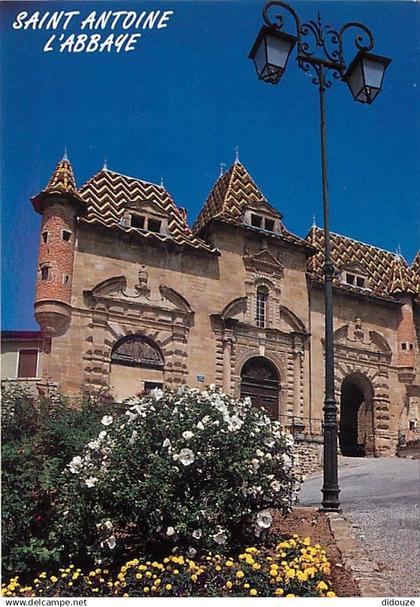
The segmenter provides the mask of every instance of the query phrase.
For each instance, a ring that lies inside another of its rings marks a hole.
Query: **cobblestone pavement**
[[[352,525],[352,533],[368,551],[390,581],[393,597],[408,596],[419,597],[420,565],[420,461],[396,458],[340,458],[339,476],[340,496],[342,514]],[[315,474],[302,484],[301,505],[306,506],[319,505],[321,498],[322,474]]]

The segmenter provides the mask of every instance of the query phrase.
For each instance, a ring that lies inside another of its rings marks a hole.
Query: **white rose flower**
[[[202,529],[200,528],[195,530],[192,533],[193,538],[199,540],[201,538],[202,534]]]
[[[153,398],[158,401],[159,400],[163,397],[164,392],[159,388],[155,388],[150,393]]]
[[[184,466],[188,466],[194,462],[195,458],[195,456],[192,450],[187,448],[184,448],[180,451],[178,459]]]
[[[138,432],[135,430],[133,430],[131,436],[129,440],[129,443],[132,444],[134,443],[137,436],[138,436]]]
[[[175,530],[172,526],[168,526],[166,531],[166,535],[170,537],[174,535],[175,534]]]
[[[259,468],[260,467],[259,460],[255,458],[251,460],[252,467],[254,472],[256,472]]]
[[[188,557],[193,558],[197,554],[197,550],[195,548],[191,547],[189,547],[187,551],[187,553]]]
[[[190,431],[184,431],[182,434],[183,438],[188,441],[189,440],[194,437],[194,433]]]
[[[287,472],[291,469],[292,465],[292,461],[290,457],[287,454],[283,453],[280,458],[283,464],[283,468],[285,472]]]
[[[262,458],[265,456],[264,452],[263,452],[259,449],[257,449],[256,452],[257,457]]]
[[[258,527],[265,529],[269,528],[271,525],[273,520],[271,515],[269,511],[267,510],[263,510],[258,513],[257,518],[257,523]]]
[[[164,448],[171,447],[171,443],[169,438],[167,438],[163,441],[162,446]]]
[[[103,525],[107,530],[111,530],[113,526],[112,522],[110,520],[106,520],[108,521],[105,521]]]
[[[287,434],[286,437],[286,445],[289,446],[289,447],[294,445],[294,441],[295,442],[293,437],[292,434]]]
[[[90,442],[89,441],[88,446],[87,444],[88,448],[95,451],[99,449],[100,447],[100,443],[98,440],[94,440]]]
[[[270,485],[274,492],[279,492],[281,488],[281,483],[277,480],[273,480]]]
[[[200,430],[204,430],[204,426],[202,422],[200,420],[197,424],[197,428]]]
[[[97,481],[97,478],[95,477],[90,477],[85,480],[85,484],[90,488],[94,487]]]
[[[114,535],[113,535],[106,539],[105,541],[110,549],[114,549],[116,545],[116,539]]]
[[[108,426],[112,424],[113,422],[113,417],[110,415],[106,415],[101,419],[101,423],[106,426]]]
[[[104,430],[100,432],[98,436],[98,440],[101,441],[101,442],[105,440],[107,436],[107,431]]]
[[[227,536],[225,530],[224,530],[219,526],[216,534],[212,535],[213,540],[218,544],[222,545],[226,543]]]
[[[68,466],[70,470],[73,474],[79,474],[82,466],[82,459],[80,456],[75,456],[68,465]]]
[[[130,423],[134,421],[137,417],[138,416],[134,413],[130,411],[126,411],[126,413],[125,413],[129,418],[128,422]]]

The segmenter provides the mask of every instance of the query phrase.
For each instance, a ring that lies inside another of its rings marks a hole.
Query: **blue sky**
[[[189,2],[169,0],[165,2],[2,2],[0,6],[1,74],[1,149],[3,329],[37,329],[32,316],[40,217],[33,212],[29,198],[45,186],[66,144],[79,186],[102,167],[105,155],[110,169],[158,183],[161,178],[179,206],[187,207],[190,224],[194,220],[218,175],[222,161],[228,168],[234,159],[234,148],[238,145],[241,159],[271,204],[284,214],[285,227],[304,237],[315,213],[318,225],[322,225],[319,138],[319,106],[317,89],[292,58],[281,82],[275,87],[259,82],[247,54],[262,23],[260,1]],[[365,1],[293,2],[303,21],[314,18],[319,9],[324,22],[338,28],[346,21],[361,21],[373,29],[376,52],[392,58],[382,92],[371,107],[354,102],[346,85],[336,80],[327,94],[329,176],[332,230],[395,252],[399,244],[406,260],[411,262],[419,242],[419,86],[419,44],[420,6],[415,2]],[[19,11],[79,10],[84,18],[91,10],[174,10],[166,29],[145,31],[132,53],[65,53],[41,51],[51,32],[13,29],[11,25]],[[354,56],[353,35],[346,37],[346,61]],[[292,31],[292,22],[287,22],[286,30]]]

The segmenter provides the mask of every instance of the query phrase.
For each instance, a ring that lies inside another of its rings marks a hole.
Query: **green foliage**
[[[78,407],[70,407],[67,399],[60,395],[38,398],[31,394],[25,387],[5,384],[2,393],[2,563],[4,575],[8,572],[22,573],[35,570],[42,562],[47,566],[59,561],[61,548],[54,544],[53,523],[55,516],[55,501],[64,480],[62,472],[66,464],[82,447],[90,436],[97,431],[103,414],[112,410],[112,405],[86,393],[81,399]]]

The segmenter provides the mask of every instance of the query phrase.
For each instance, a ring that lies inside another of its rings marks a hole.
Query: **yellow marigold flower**
[[[102,571],[102,569],[101,568],[97,568],[95,571],[96,574],[100,574]],[[71,565],[70,567],[72,567]]]
[[[107,569],[103,569],[103,573],[106,574],[110,573],[109,572],[109,570]]]
[[[43,572],[39,574],[39,578],[46,578],[47,575],[46,572]]]
[[[215,568],[216,571],[221,571],[221,569],[222,569],[220,565],[216,565]]]
[[[229,589],[231,589],[233,585],[233,584],[229,579],[226,583],[226,587]]]
[[[149,578],[152,577],[152,573],[150,571],[146,571],[145,576]],[[174,573],[176,573],[179,571],[175,570]]]
[[[245,583],[244,586],[245,590],[246,589],[250,588],[250,584],[249,583]]]
[[[336,594],[332,591],[328,591],[326,594],[327,597],[336,597]]]
[[[148,568],[144,565],[139,565],[138,569],[142,571],[146,571],[147,569]]]
[[[292,593],[288,594],[287,593],[286,598],[294,598],[297,596],[294,594],[290,594]]]
[[[50,577],[51,582],[56,583],[58,581],[57,577],[53,575],[53,576]]]
[[[123,596],[124,597],[129,597],[129,594],[128,593],[124,593]]]
[[[118,587],[120,584],[120,580],[119,582],[118,580],[114,582],[114,587]]]
[[[278,575],[278,571],[275,569],[270,569],[269,574],[270,576],[275,577]]]
[[[68,586],[71,587],[73,586],[73,582],[69,581],[71,582],[68,582]],[[95,591],[95,589],[92,590]]]
[[[62,573],[61,576],[61,578],[66,578],[67,576],[67,574],[66,573]],[[34,580],[35,582],[36,584],[36,580]]]
[[[284,594],[284,590],[281,588],[276,588],[275,593],[276,596],[282,596]]]
[[[250,547],[246,548],[245,552],[252,554],[254,554],[258,552],[257,548],[255,547]]]
[[[191,580],[193,581],[197,581],[198,577],[196,574],[194,574],[191,576]]]
[[[225,563],[226,567],[232,567],[234,563],[233,562],[233,561],[229,559],[229,561],[228,559]]]
[[[257,596],[258,592],[256,589],[252,588],[250,591],[250,595],[253,596]]]
[[[165,585],[165,589],[168,591],[170,591],[172,588],[172,584],[169,583]]]
[[[257,562],[255,562],[252,566],[253,569],[256,570],[260,570],[261,568],[261,564]]]
[[[152,593],[153,592],[156,592],[157,588],[154,584],[151,588]]]
[[[321,590],[320,591],[324,590],[328,590],[328,586],[327,585],[324,581],[319,581],[316,586],[317,590]]]
[[[73,580],[77,580],[80,575],[80,573],[76,571],[73,575],[72,578]]]
[[[117,577],[120,581],[124,581],[125,577],[123,573],[119,573],[117,576]]]
[[[141,580],[143,576],[141,575],[143,574],[138,573],[135,575],[135,579],[140,580]]]
[[[148,593],[150,592],[150,588],[146,586],[143,588],[143,592],[147,594]]]
[[[166,564],[170,562],[170,559],[167,557],[166,556],[163,560],[164,563]]]
[[[100,579],[99,577],[99,582],[102,583],[106,582],[105,581],[105,579],[101,577]]]
[[[155,585],[158,586],[161,584],[161,579],[159,578],[155,580]]]
[[[239,579],[242,579],[244,577],[244,573],[240,570],[239,569],[236,573],[236,577]]]

